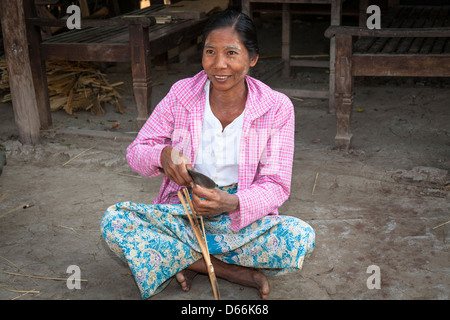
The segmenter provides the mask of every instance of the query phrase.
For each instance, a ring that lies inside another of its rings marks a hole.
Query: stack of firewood
[[[90,112],[95,115],[103,115],[105,102],[116,106],[117,112],[124,113],[125,109],[118,101],[121,97],[119,91],[123,82],[109,83],[105,75],[100,72],[95,64],[86,62],[47,61],[46,66],[49,98],[51,111],[63,109],[69,114],[79,111],[85,110]],[[2,71],[2,76],[0,82],[0,103],[10,102],[8,77],[5,60],[0,61],[0,71]]]
[[[8,71],[7,73],[6,63],[5,59],[1,59],[0,62],[0,69],[1,73],[0,82],[0,103],[5,103],[11,101],[11,97],[10,93],[9,84]]]

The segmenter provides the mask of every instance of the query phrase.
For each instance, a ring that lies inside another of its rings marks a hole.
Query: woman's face
[[[247,50],[245,46],[241,41],[237,32],[229,26],[211,31],[207,37],[205,43],[202,60],[203,67],[207,74],[211,82],[213,88],[222,91],[226,91],[233,89],[245,84],[245,79],[250,67],[254,67],[259,57],[250,58]]]

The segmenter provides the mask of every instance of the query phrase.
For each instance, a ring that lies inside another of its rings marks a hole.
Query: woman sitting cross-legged
[[[153,177],[164,172],[164,176],[158,197],[150,204],[122,202],[108,208],[101,222],[102,234],[112,251],[128,263],[143,298],[148,298],[163,288],[174,275],[183,290],[189,291],[193,276],[199,273],[207,274],[206,265],[196,238],[176,192],[186,187],[190,190],[195,211],[203,217],[207,242],[216,276],[238,284],[256,288],[260,297],[266,299],[271,289],[266,274],[284,272],[301,269],[305,256],[314,250],[315,232],[308,224],[297,218],[278,214],[278,209],[287,199],[290,193],[294,146],[294,129],[295,123],[293,105],[287,97],[248,75],[249,69],[257,63],[259,53],[255,28],[249,16],[228,9],[211,17],[205,29],[202,60],[203,70],[193,77],[177,81],[158,105],[127,150],[127,160],[132,169],[146,177]],[[212,190],[194,184],[186,168],[193,169],[212,178],[218,186]]]

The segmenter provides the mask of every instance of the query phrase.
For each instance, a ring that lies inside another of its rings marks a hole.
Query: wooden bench
[[[335,139],[335,146],[348,149],[351,145],[350,119],[353,101],[353,78],[357,76],[430,77],[450,77],[450,6],[397,6],[389,9],[388,16],[381,15],[381,29],[369,29],[357,27],[337,26],[331,26],[325,31],[325,36],[330,38],[335,37],[335,100],[337,124],[337,133]],[[358,41],[353,41],[356,37]]]
[[[41,128],[46,129],[51,125],[51,121],[45,65],[45,60],[87,61],[110,62],[131,62],[131,67],[133,82],[133,90],[137,107],[137,123],[140,128],[144,124],[151,112],[151,88],[152,84],[150,58],[166,52],[170,49],[179,45],[196,39],[202,33],[207,17],[203,14],[194,19],[183,17],[177,18],[170,23],[164,24],[156,24],[154,16],[166,6],[162,5],[155,5],[114,18],[102,20],[81,19],[81,29],[76,29],[52,36],[42,41],[40,33],[40,27],[57,26],[66,27],[66,20],[39,19],[34,12],[33,0],[24,0],[25,16],[30,47],[31,66],[35,88]]]

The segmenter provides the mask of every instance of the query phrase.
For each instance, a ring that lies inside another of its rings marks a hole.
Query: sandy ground
[[[316,247],[314,253],[306,260],[302,271],[270,278],[271,290],[270,299],[449,299],[450,290],[449,247],[449,224],[438,226],[449,220],[450,119],[449,106],[450,95],[448,79],[359,79],[356,83],[352,130],[354,135],[353,148],[348,151],[335,150],[333,143],[336,128],[334,115],[328,113],[328,101],[315,99],[293,100],[297,116],[296,147],[291,197],[281,208],[281,213],[298,217],[311,224],[316,232]],[[135,135],[135,104],[129,84],[130,74],[128,65],[117,65],[108,69],[108,76],[128,81],[122,103],[129,109],[126,115],[116,114],[111,106],[103,117],[95,117],[83,112],[71,117],[62,111],[53,113],[53,129],[42,133],[42,144],[35,146],[22,145],[17,139],[11,104],[0,104],[0,141],[8,148],[8,163],[0,177],[0,299],[140,299],[139,292],[127,266],[112,254],[101,238],[98,224],[107,206],[126,200],[149,203],[156,197],[161,178],[145,179],[132,172],[125,161],[125,150]],[[157,103],[166,93],[172,82],[198,72],[199,64],[182,62],[154,72],[153,104]],[[283,79],[276,73],[265,81],[272,86],[303,87],[327,87],[327,73],[322,69],[294,69],[290,79]],[[150,299],[213,299],[207,276],[197,276],[190,291],[186,293],[181,291],[175,280],[166,289]],[[222,298],[236,300],[257,299],[256,290],[218,279]],[[83,281],[80,289],[69,289],[66,280],[34,279],[18,275],[66,278],[72,275],[67,268],[74,265],[79,267]],[[298,32],[323,34],[323,23],[295,21]],[[371,265],[379,266],[380,289],[369,289],[366,282],[373,273],[366,272]],[[87,129],[114,136],[109,139],[69,134]],[[313,53],[327,53],[326,41],[315,44]],[[261,25],[261,30],[269,35],[273,22]],[[278,52],[271,46],[265,46],[264,55]],[[110,129],[115,122],[121,122],[118,128]]]

